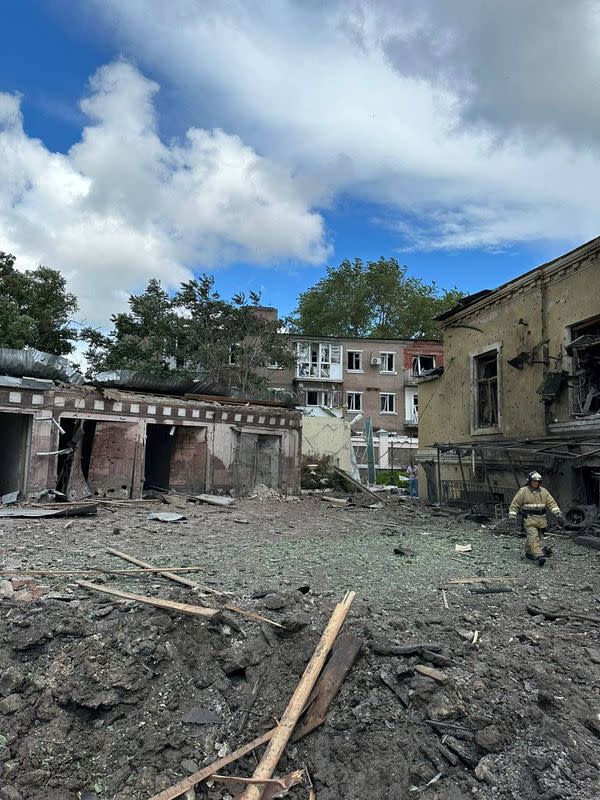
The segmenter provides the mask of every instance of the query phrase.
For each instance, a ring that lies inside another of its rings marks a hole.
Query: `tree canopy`
[[[300,295],[297,309],[290,322],[294,332],[310,335],[322,335],[353,337],[401,338],[412,339],[435,338],[438,334],[434,316],[451,307],[464,295],[456,289],[442,290],[434,283],[428,284],[418,278],[407,275],[407,267],[400,265],[396,258],[381,258],[377,261],[345,260],[337,267],[328,267],[326,275],[317,284]]]
[[[279,335],[279,323],[264,316],[259,308],[260,296],[252,291],[248,299],[241,292],[227,302],[214,289],[214,277],[207,275],[182,283],[174,296],[170,296],[156,279],[150,280],[143,294],[129,297],[130,311],[112,316],[113,329],[108,335],[87,327],[80,335],[89,345],[86,357],[94,370],[127,369],[160,375],[171,374],[194,377],[203,369],[218,383],[225,388],[235,387],[244,392],[261,390],[268,385],[267,375],[275,366],[290,367],[295,362],[285,338]]]
[[[42,266],[32,270],[18,271],[15,267],[15,256],[0,251],[0,346],[19,349],[29,346],[58,355],[65,355],[73,351],[77,333],[71,325],[71,318],[78,308],[77,298],[66,290],[66,282],[57,270]]]

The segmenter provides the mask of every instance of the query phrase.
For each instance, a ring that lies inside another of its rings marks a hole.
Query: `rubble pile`
[[[176,602],[220,608],[211,620],[102,594],[75,583],[79,576],[5,577],[0,588],[0,800],[147,800],[276,726],[301,678],[345,585],[358,592],[342,631],[358,644],[320,726],[288,744],[275,772],[277,778],[305,769],[317,800],[426,797],[430,800],[513,798],[595,800],[600,779],[600,616],[589,552],[559,540],[554,567],[533,570],[522,558],[522,542],[442,510],[432,510],[394,496],[382,509],[331,507],[307,496],[297,505],[242,500],[233,511],[192,506],[190,519],[171,526],[147,525],[147,509],[101,510],[98,517],[73,520],[59,539],[48,521],[12,520],[3,523],[7,564],[24,569],[44,555],[49,569],[97,569],[88,579],[98,586]],[[161,565],[205,562],[203,572],[182,573],[188,578],[234,592],[230,597],[206,596],[157,574],[101,572],[108,567],[107,546],[118,541],[118,547]],[[195,786],[196,797],[214,800],[235,797],[245,787],[206,781]],[[227,775],[252,776],[265,746],[219,771]],[[289,798],[308,798],[310,790],[302,783],[289,790]],[[279,623],[274,625],[236,613],[232,606]],[[472,543],[472,551],[455,551],[455,543]]]

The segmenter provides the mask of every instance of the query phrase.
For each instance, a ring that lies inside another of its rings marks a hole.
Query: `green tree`
[[[290,321],[291,331],[311,335],[394,338],[435,338],[438,332],[434,317],[456,303],[463,294],[456,289],[440,290],[435,283],[427,284],[418,278],[407,275],[407,267],[400,265],[396,259],[382,257],[377,261],[345,260],[337,267],[328,267],[326,275],[316,285],[300,295],[298,307]]]
[[[89,345],[86,357],[94,370],[127,369],[160,375],[171,374],[194,377],[203,369],[224,388],[236,388],[243,393],[263,390],[268,384],[268,375],[276,366],[290,367],[295,363],[285,338],[279,335],[279,323],[265,317],[259,309],[260,295],[251,292],[248,301],[244,294],[235,295],[230,301],[225,300],[214,289],[214,277],[205,275],[183,283],[172,298],[156,280],[151,280],[143,294],[131,296],[129,300],[130,311],[112,316],[113,329],[108,335],[87,327],[80,335]]]
[[[27,346],[58,355],[64,355],[73,351],[77,333],[71,324],[72,315],[78,310],[77,298],[66,290],[66,282],[57,270],[42,266],[32,270],[18,271],[15,267],[15,257],[0,251],[0,346],[20,349]]]

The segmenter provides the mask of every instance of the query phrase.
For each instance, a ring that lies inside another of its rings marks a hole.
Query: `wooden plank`
[[[294,742],[306,735],[318,727],[325,721],[328,709],[339,690],[354,662],[362,646],[362,642],[358,637],[348,634],[339,637],[334,646],[331,657],[319,677],[314,689],[314,698],[304,719],[294,735]]]
[[[428,677],[440,683],[444,683],[448,680],[448,676],[444,673],[432,667],[421,665],[417,665],[414,667],[414,671],[426,677]]]
[[[344,479],[353,486],[367,495],[375,502],[382,503],[382,498],[375,493],[371,491],[360,482],[343,470],[335,465],[330,465],[330,469],[336,474]]]
[[[177,611],[196,616],[211,618],[218,614],[219,610],[162,599],[135,594],[94,584],[87,581],[80,580],[75,582],[81,586],[88,589],[120,598],[122,599],[131,600],[156,607]]]
[[[194,589],[202,596],[209,594],[221,598],[231,596],[231,593],[216,590],[202,586],[194,581],[180,576],[166,570],[155,569],[151,564],[142,561],[124,552],[111,548],[107,548],[107,552],[123,559],[154,571],[168,579]],[[255,621],[267,623],[273,626],[283,628],[283,625],[255,612],[247,611],[233,604],[225,603],[223,608],[247,617]]]
[[[160,566],[149,568],[115,569],[112,570],[99,568],[81,569],[58,569],[36,570],[4,570],[0,569],[0,574],[5,575],[49,576],[90,575],[106,575],[139,574],[148,573],[153,574],[165,571],[179,572],[177,573],[198,571],[206,568],[204,564],[201,566],[178,567]]]
[[[228,593],[202,586],[195,581],[175,574],[167,570],[156,568],[152,565],[122,551],[117,550],[113,548],[107,548],[106,552],[121,558],[140,567],[155,571],[168,579],[186,586],[195,589],[204,594],[212,594],[218,596],[232,595]]]
[[[263,757],[255,771],[253,777],[259,779],[271,777],[310,695],[335,640],[345,620],[355,596],[355,592],[348,592],[343,599],[336,607],[308,664],[284,712],[274,735],[270,741]],[[242,796],[244,800],[260,800],[262,793],[262,787],[256,786],[249,786]]]

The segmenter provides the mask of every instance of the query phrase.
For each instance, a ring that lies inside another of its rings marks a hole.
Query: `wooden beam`
[[[133,556],[118,550],[111,548],[107,548],[107,552],[130,562],[157,572],[164,577],[168,579],[194,589],[203,597],[208,593],[220,598],[231,596],[231,593],[216,590],[202,586],[191,579],[185,578],[168,571],[157,569],[155,570],[151,564],[142,561]],[[255,612],[247,611],[233,604],[225,603],[223,608],[247,617],[255,621],[267,623],[273,626],[283,628],[283,625]]]
[[[196,616],[211,618],[219,613],[218,609],[209,608],[172,601],[164,599],[145,596],[97,585],[91,582],[78,580],[76,584],[88,589],[127,600],[131,600],[156,607],[177,611]]]
[[[322,669],[327,657],[348,613],[355,596],[355,592],[348,592],[343,599],[336,607],[308,664],[284,712],[274,735],[270,741],[263,757],[252,776],[257,779],[270,778],[273,773]],[[248,787],[242,796],[243,800],[260,800],[263,793],[262,787],[253,785]]]
[[[202,586],[195,581],[175,574],[167,570],[158,568],[131,555],[113,548],[107,548],[106,552],[116,556],[136,565],[156,572],[168,579],[199,591],[205,594],[212,594],[216,596],[225,596],[232,594],[228,593]]]
[[[307,713],[294,735],[294,741],[298,740],[311,732],[318,727],[325,721],[328,709],[350,670],[362,646],[361,640],[353,635],[348,634],[339,637],[335,644],[331,657],[319,677],[314,689],[314,700],[310,705]]]

